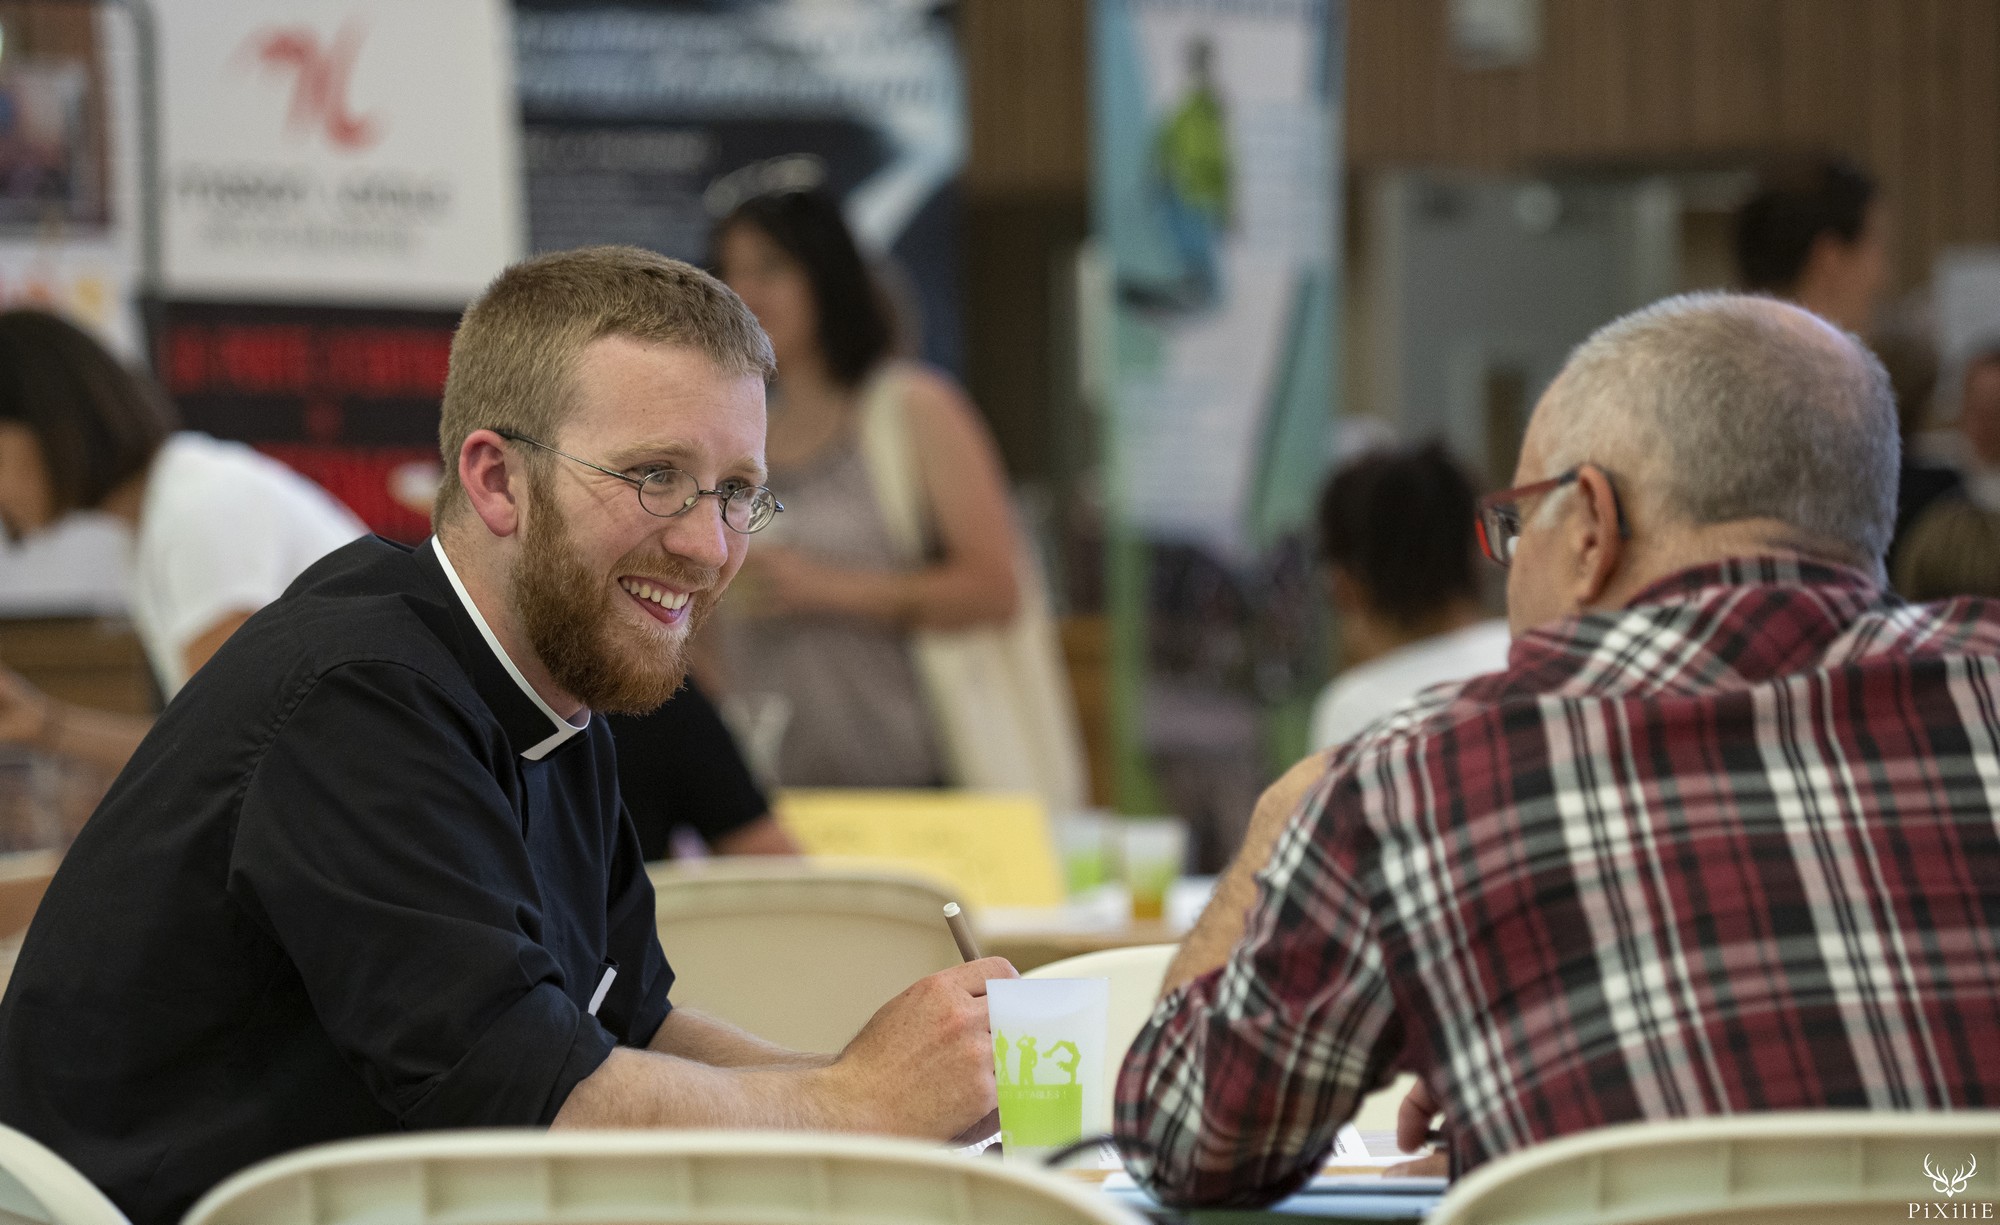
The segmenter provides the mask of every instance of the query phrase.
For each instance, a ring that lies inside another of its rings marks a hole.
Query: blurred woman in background
[[[782,490],[787,510],[759,540],[712,628],[710,689],[736,703],[776,704],[787,716],[773,771],[784,786],[929,786],[951,781],[951,752],[932,719],[911,647],[912,633],[1005,623],[1017,611],[1017,560],[1023,553],[999,456],[985,424],[962,392],[940,373],[892,358],[892,320],[833,198],[821,190],[753,196],[730,213],[712,233],[712,266],[754,311],[773,342],[779,370],[769,399],[768,456],[771,486]],[[905,450],[912,479],[903,483],[895,452]],[[921,542],[913,547],[906,520],[921,519]]]
[[[0,520],[12,538],[33,535],[76,511],[95,510],[122,521],[131,531],[130,614],[160,691],[169,700],[254,611],[277,597],[311,563],[366,531],[346,508],[310,480],[243,444],[175,430],[176,416],[159,387],[125,366],[84,331],[46,311],[16,310],[0,313]],[[30,745],[115,770],[122,767],[148,726],[147,720],[58,703],[10,672],[0,671],[0,743]]]

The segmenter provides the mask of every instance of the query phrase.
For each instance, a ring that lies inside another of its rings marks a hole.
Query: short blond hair
[[[442,404],[439,437],[444,474],[433,509],[434,525],[445,521],[467,503],[457,472],[458,455],[468,435],[478,429],[505,430],[538,439],[552,439],[570,411],[573,370],[581,351],[594,340],[613,335],[685,346],[709,357],[726,375],[771,379],[776,364],[770,341],[743,302],[717,279],[689,264],[635,247],[597,246],[545,254],[514,265],[502,272],[464,314],[453,340]]]

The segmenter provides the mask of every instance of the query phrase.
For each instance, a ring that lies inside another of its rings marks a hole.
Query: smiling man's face
[[[531,463],[531,495],[511,586],[514,606],[530,645],[561,689],[598,711],[640,713],[666,702],[684,679],[689,638],[742,565],[749,538],[724,526],[719,499],[704,496],[685,514],[663,519],[644,510],[633,486],[559,456],[539,452]],[[761,378],[728,375],[694,349],[615,336],[594,340],[579,356],[573,379],[574,404],[551,446],[609,469],[642,478],[651,468],[674,467],[691,474],[703,489],[764,482],[765,400]]]

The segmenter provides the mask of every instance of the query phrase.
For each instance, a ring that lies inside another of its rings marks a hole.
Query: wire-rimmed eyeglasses
[[[640,476],[619,472],[573,455],[526,436],[508,430],[495,429],[500,437],[547,451],[634,486],[642,509],[656,517],[671,518],[687,513],[702,497],[717,497],[725,525],[741,534],[753,534],[767,526],[785,508],[768,487],[725,481],[721,489],[701,489],[697,480],[685,471],[670,467],[656,467]]]

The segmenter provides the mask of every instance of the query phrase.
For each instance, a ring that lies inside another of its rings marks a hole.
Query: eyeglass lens
[[[647,511],[661,517],[673,517],[690,509],[703,494],[695,480],[688,474],[675,469],[663,469],[647,475],[640,487],[640,500]],[[776,513],[776,500],[769,490],[758,486],[743,486],[730,491],[721,499],[724,522],[732,529],[744,534],[753,533],[767,526]]]
[[[1493,506],[1486,508],[1484,518],[1485,533],[1488,555],[1503,566],[1511,563],[1520,529],[1520,518],[1517,510],[1511,506]]]

